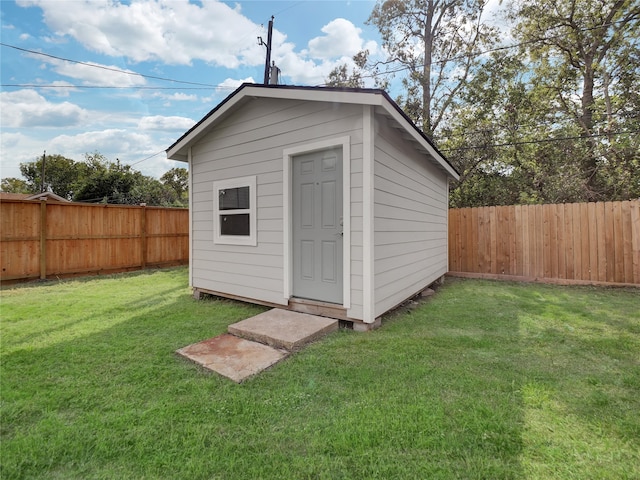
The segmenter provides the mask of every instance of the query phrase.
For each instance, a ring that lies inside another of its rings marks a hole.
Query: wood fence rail
[[[492,278],[510,278],[520,280],[570,284],[640,285],[640,200],[633,201],[465,208],[449,210],[449,270],[452,275]]]
[[[47,202],[43,201],[1,200],[0,205],[0,281],[51,278],[87,274],[98,274],[188,263],[189,248],[188,244],[189,232],[188,210],[156,207]]]
[[[449,271],[455,275],[542,281],[556,283],[640,285],[640,201],[466,208],[449,210]],[[4,281],[104,273],[188,263],[188,210],[153,207],[64,203],[16,200],[3,200],[0,204],[0,280]]]

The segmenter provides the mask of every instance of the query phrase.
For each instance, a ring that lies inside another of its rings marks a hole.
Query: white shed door
[[[293,293],[295,297],[340,304],[343,302],[343,278],[342,183],[342,149],[332,149],[293,157],[292,213],[293,275]]]

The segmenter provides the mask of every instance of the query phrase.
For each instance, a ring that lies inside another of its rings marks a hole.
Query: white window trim
[[[257,180],[256,176],[243,177],[217,181],[213,182],[213,221],[214,243],[219,244],[257,246],[257,213],[256,198]],[[228,210],[221,211],[219,208],[219,190],[244,187],[249,187],[249,195],[250,209]],[[220,231],[220,216],[222,212],[229,214],[249,214],[250,230],[250,235],[246,236],[236,235],[222,235]]]

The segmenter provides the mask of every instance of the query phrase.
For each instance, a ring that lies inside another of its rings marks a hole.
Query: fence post
[[[146,205],[147,204],[143,203],[139,205],[142,207],[141,218],[141,268],[144,269],[146,268],[147,258],[147,244],[146,225],[147,217],[146,219],[147,213]]]
[[[45,199],[41,199],[40,206],[40,279],[46,279],[47,255],[47,249],[46,245],[47,239],[47,203]]]

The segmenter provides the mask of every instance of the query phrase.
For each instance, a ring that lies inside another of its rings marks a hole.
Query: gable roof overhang
[[[401,130],[403,138],[413,143],[416,150],[425,155],[439,168],[452,178],[458,180],[460,175],[432,142],[409,118],[384,90],[378,89],[364,89],[348,88],[247,84],[243,84],[206,115],[166,150],[167,158],[172,160],[187,161],[188,148],[205,135],[218,123],[230,113],[249,100],[257,98],[268,98],[350,104],[370,105],[375,107],[376,112],[390,119],[395,127]]]

